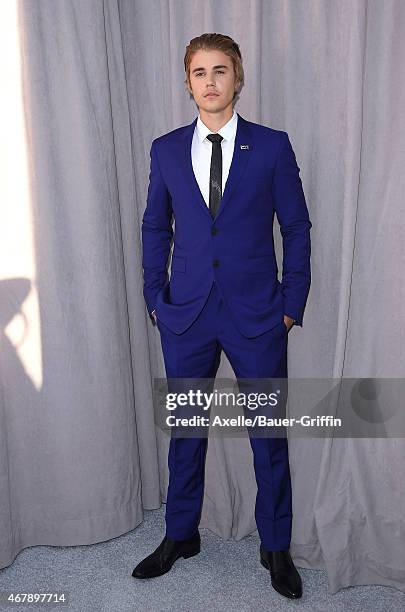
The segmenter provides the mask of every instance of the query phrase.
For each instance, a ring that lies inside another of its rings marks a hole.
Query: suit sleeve
[[[171,196],[163,179],[160,168],[156,148],[156,141],[154,140],[151,145],[150,156],[150,169],[147,202],[142,221],[142,259],[144,286],[143,293],[149,315],[155,309],[156,297],[159,291],[168,282],[167,262],[173,236]]]
[[[283,244],[283,260],[281,285],[284,301],[284,313],[294,319],[296,325],[302,326],[304,312],[311,282],[310,258],[311,254],[310,230],[312,226],[307,208],[301,180],[299,174],[300,169],[297,163],[296,158],[287,133],[281,131],[281,141],[275,167],[272,184],[272,194],[273,202],[280,228]]]

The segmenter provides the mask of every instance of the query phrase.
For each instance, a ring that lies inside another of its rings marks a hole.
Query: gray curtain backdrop
[[[404,287],[405,249],[403,211],[405,152],[405,76],[405,3],[401,0],[277,0],[273,1],[129,0],[21,0],[18,4],[22,48],[25,116],[29,154],[36,277],[2,281],[1,318],[4,327],[35,285],[39,297],[40,333],[43,383],[39,390],[32,385],[6,332],[1,335],[0,450],[0,568],[11,564],[22,548],[37,545],[67,546],[105,541],[136,528],[143,520],[143,509],[156,509],[166,500],[168,439],[155,429],[152,405],[153,377],[165,375],[158,331],[149,321],[142,293],[140,223],[146,202],[150,143],[156,137],[196,118],[197,108],[184,89],[183,56],[188,40],[204,32],[223,32],[237,39],[242,49],[246,79],[236,110],[246,119],[288,131],[297,157],[312,222],[312,284],[303,328],[293,328],[289,336],[289,377],[403,377],[405,372]],[[294,520],[291,553],[299,567],[327,569],[331,593],[349,585],[382,584],[405,590],[405,445],[403,439],[290,439]],[[206,490],[201,525],[226,538],[240,539],[255,531],[254,508],[256,488],[249,440],[245,439],[210,439],[206,470]],[[224,355],[218,376],[234,376]],[[279,255],[281,243],[277,225],[275,233]]]

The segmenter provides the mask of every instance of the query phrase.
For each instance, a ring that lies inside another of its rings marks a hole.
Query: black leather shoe
[[[302,580],[291,558],[289,550],[279,551],[268,551],[260,544],[260,561],[263,566],[270,571],[272,585],[275,590],[288,598],[297,599],[302,596]]]
[[[136,578],[150,578],[162,575],[170,570],[176,560],[180,557],[189,558],[199,553],[201,544],[199,531],[194,535],[186,540],[176,541],[165,536],[161,543],[155,551],[136,566],[131,575]]]

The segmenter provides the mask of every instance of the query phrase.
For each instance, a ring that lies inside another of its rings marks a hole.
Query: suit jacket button
[[[213,265],[214,267],[218,267],[219,265],[219,261],[218,259],[214,259],[213,261]]]
[[[212,227],[211,233],[213,234],[211,235],[217,235],[218,231],[219,230],[215,227]]]

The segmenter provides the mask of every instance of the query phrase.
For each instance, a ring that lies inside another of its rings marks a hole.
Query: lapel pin
[[[240,147],[240,149],[249,149],[249,145],[247,144],[241,144]]]

